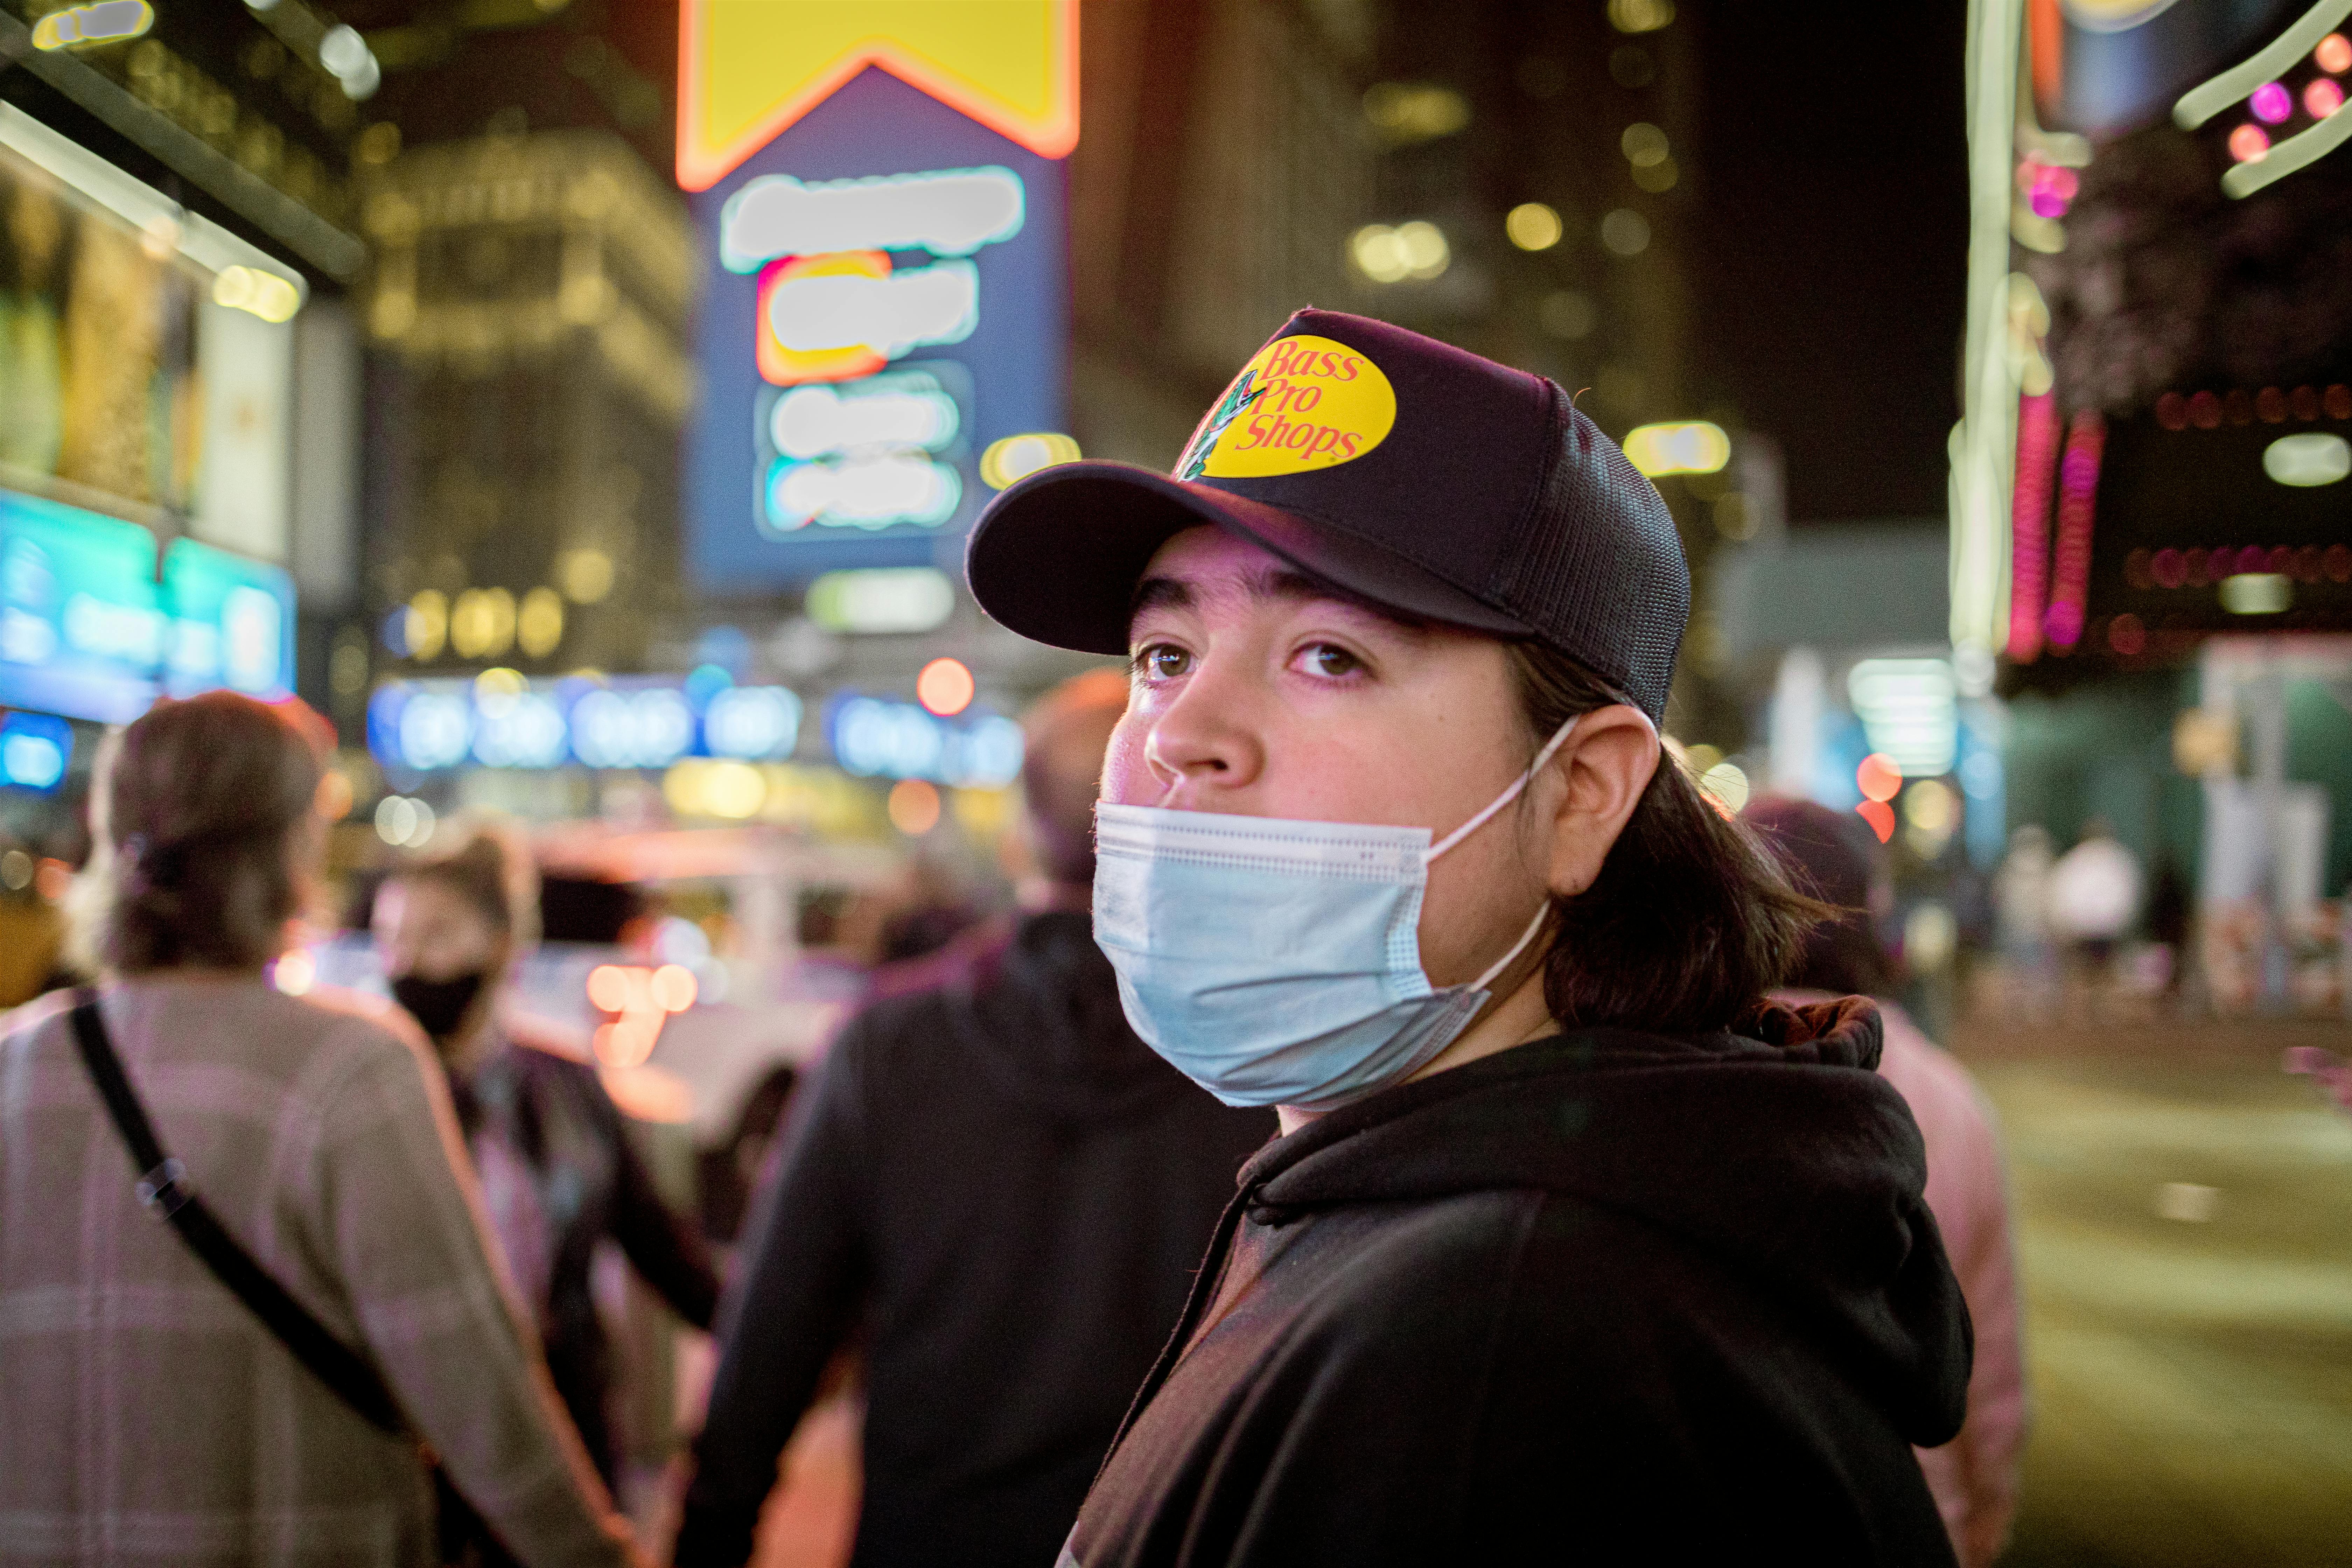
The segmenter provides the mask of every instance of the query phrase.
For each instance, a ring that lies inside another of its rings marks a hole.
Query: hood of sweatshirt
[[[1176,1098],[1200,1096],[1202,1092],[1150,1050],[1129,1026],[1122,1010],[1115,973],[1094,941],[1089,913],[1057,911],[1029,915],[998,931],[972,952],[970,961],[941,992],[954,1036],[973,1056],[992,1088],[1033,1112],[1057,1122],[1097,1127],[1156,1110]]]
[[[1507,1188],[1547,1190],[1633,1216],[1678,1236],[1768,1286],[1844,1356],[1860,1357],[1875,1385],[1894,1392],[1895,1415],[1913,1442],[1929,1446],[1948,1439],[1961,1421],[1969,1364],[1970,1324],[1924,1199],[1925,1155],[1919,1132],[1901,1097],[1876,1073],[1882,1021],[1869,1000],[1854,997],[1806,1006],[1762,1005],[1727,1035],[1675,1037],[1612,1029],[1582,1030],[1540,1040],[1358,1100],[1266,1146],[1241,1173],[1252,1217],[1277,1220],[1317,1210]]]

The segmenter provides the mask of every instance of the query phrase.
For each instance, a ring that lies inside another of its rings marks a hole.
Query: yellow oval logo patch
[[[1276,340],[1253,357],[1196,431],[1175,471],[1177,479],[1265,477],[1296,474],[1328,468],[1362,456],[1383,441],[1396,421],[1396,397],[1385,374],[1362,352],[1325,337],[1301,335]]]

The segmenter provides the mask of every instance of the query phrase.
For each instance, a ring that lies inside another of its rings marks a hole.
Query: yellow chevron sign
[[[871,64],[878,67],[1044,157],[1064,157],[1077,142],[1077,0],[682,0],[677,176],[685,189],[706,190]]]

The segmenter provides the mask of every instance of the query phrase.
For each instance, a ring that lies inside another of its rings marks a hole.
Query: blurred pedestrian
[[[2111,982],[2114,953],[2123,939],[2130,933],[2139,914],[2143,879],[2137,858],[2115,837],[2105,817],[2093,816],[2085,825],[2082,838],[2052,866],[2049,886],[2049,919],[2053,935],[2064,944],[2068,971],[2084,991],[2087,1004],[2095,1010]]]
[[[1864,997],[1796,1010],[1767,1002],[1818,909],[1662,754],[1658,726],[1689,606],[1689,574],[1665,503],[1559,386],[1381,322],[1302,310],[1245,367],[1169,479],[1118,463],[1075,462],[1040,471],[996,497],[975,527],[966,561],[972,591],[996,620],[1040,641],[1132,658],[1131,701],[1108,751],[1097,824],[1095,925],[1139,1034],[1227,1103],[1277,1106],[1284,1133],[1245,1166],[1181,1320],[1089,1492],[1060,1561],[1085,1568],[1517,1562],[1543,1552],[1590,1563],[1731,1562],[1780,1550],[1842,1563],[1948,1563],[1951,1551],[1910,1446],[1946,1442],[1959,1427],[1969,1364],[1967,1316],[1924,1203],[1925,1158],[1902,1098],[1878,1075],[1880,1017]]]
[[[88,936],[103,975],[91,1020],[63,993],[23,1008],[0,1040],[0,1554],[12,1562],[213,1564],[259,1561],[417,1565],[439,1561],[424,1443],[518,1560],[534,1564],[622,1563],[635,1553],[549,1384],[531,1333],[518,1319],[481,1230],[442,1078],[411,1025],[379,1003],[279,994],[264,978],[316,881],[326,830],[315,805],[321,751],[289,714],[231,693],[159,704],[102,752],[93,797],[99,840]],[[388,1433],[280,1336],[318,1332],[414,1429]],[[262,1271],[233,1290],[191,1238],[207,1217]],[[141,1113],[170,1162],[136,1171],[125,1126]],[[101,1084],[118,1068],[137,1113],[114,1108]]]
[[[2002,1551],[2015,1513],[2027,1412],[2013,1245],[2004,1161],[1994,1113],[1965,1067],[1928,1039],[1891,996],[1896,971],[1869,917],[1887,878],[1881,847],[1856,817],[1808,802],[1768,798],[1748,807],[1744,817],[1778,852],[1799,887],[1847,913],[1815,928],[1787,985],[1792,999],[1806,1002],[1853,992],[1876,998],[1885,1025],[1879,1070],[1904,1096],[1925,1139],[1927,1170],[1926,1195],[1969,1306],[1976,1347],[1965,1423],[1953,1441],[1917,1454],[1963,1568],[1987,1568]]]
[[[610,1238],[681,1320],[707,1331],[715,1309],[719,1285],[698,1227],[666,1205],[594,1066],[505,1006],[508,976],[538,936],[537,879],[527,848],[501,829],[479,823],[450,847],[394,866],[375,894],[373,928],[380,961],[394,997],[428,1034],[449,1077],[452,1097],[480,1179],[489,1219],[525,1300],[535,1313],[554,1383],[607,1485],[616,1484],[621,1456],[614,1435],[614,1360],[592,1289],[592,1265],[599,1244]]]
[[[1034,873],[1022,888],[1024,914],[931,989],[876,1003],[842,1034],[794,1108],[772,1185],[756,1206],[722,1323],[722,1354],[675,1560],[683,1566],[744,1563],[782,1450],[829,1360],[863,1321],[866,1391],[864,1495],[853,1562],[862,1568],[950,1563],[966,1568],[1050,1563],[1133,1394],[1178,1316],[1194,1268],[1244,1158],[1275,1131],[1270,1114],[1223,1108],[1153,1055],[1126,1025],[1112,969],[1093,942],[1087,909],[1093,869],[1090,819],[1105,743],[1126,702],[1126,680],[1108,671],[1066,683],[1031,712],[1024,781]]]

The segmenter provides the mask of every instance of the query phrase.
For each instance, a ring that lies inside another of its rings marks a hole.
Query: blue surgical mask
[[[1125,1013],[1137,1033],[1162,1057],[1226,1104],[1325,1110],[1409,1077],[1456,1038],[1490,998],[1486,987],[1536,939],[1549,908],[1541,905],[1518,942],[1471,984],[1434,988],[1421,965],[1417,931],[1429,866],[1512,802],[1573,731],[1573,718],[1545,746],[1533,764],[1485,809],[1433,846],[1432,830],[1213,814],[1135,805],[1097,806],[1095,937],[1116,970]]]

